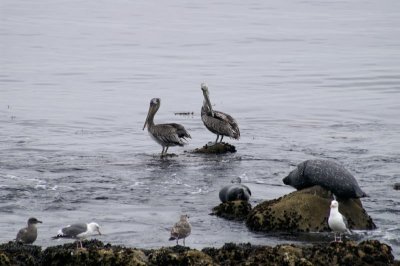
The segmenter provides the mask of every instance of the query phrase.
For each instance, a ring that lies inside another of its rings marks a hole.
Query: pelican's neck
[[[207,113],[211,113],[209,114],[213,115],[213,110],[211,104],[211,102],[209,98],[208,94],[207,94],[203,92],[204,97],[203,104],[203,108],[202,106],[203,110]]]
[[[149,130],[150,128],[150,127],[154,126],[154,120],[155,112],[151,112],[148,117],[147,122],[147,126]]]
[[[150,129],[150,128],[154,126],[154,119],[155,115],[159,108],[159,106],[157,106],[155,107],[150,109],[148,114],[147,121],[147,125],[149,131]]]

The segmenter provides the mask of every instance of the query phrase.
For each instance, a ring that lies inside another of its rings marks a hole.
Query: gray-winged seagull
[[[78,244],[79,242],[82,249],[83,247],[81,240],[91,235],[97,234],[101,235],[100,228],[100,227],[97,223],[93,222],[89,223],[80,223],[69,225],[63,228],[58,231],[57,236],[51,238],[54,238],[52,239],[65,238],[69,238],[78,240],[77,244],[77,248],[79,247]]]
[[[181,215],[180,217],[180,221],[179,221],[172,227],[171,231],[171,235],[169,239],[170,241],[175,239],[178,246],[178,241],[179,239],[183,239],[183,244],[185,247],[185,238],[190,235],[191,231],[191,225],[188,220],[189,216],[187,215]]]
[[[16,237],[16,241],[25,244],[32,244],[37,238],[37,229],[36,224],[41,223],[43,222],[38,220],[37,219],[32,217],[33,218],[29,218],[27,224],[29,225],[28,226],[19,230]]]
[[[351,233],[348,227],[347,221],[345,217],[340,213],[338,209],[339,203],[335,200],[334,199],[331,203],[330,208],[330,214],[328,220],[328,224],[330,228],[334,233],[334,242],[338,242],[337,241],[341,242],[341,233],[345,233],[346,232]],[[337,233],[339,233],[339,238],[337,238]]]

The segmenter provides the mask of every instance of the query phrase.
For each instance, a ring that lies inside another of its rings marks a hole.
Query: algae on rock
[[[237,220],[241,221],[246,219],[251,210],[251,204],[247,201],[240,200],[237,200],[233,201],[228,201],[217,206],[213,208],[211,215],[215,215],[229,220]]]
[[[331,192],[319,186],[314,186],[309,188],[293,192],[280,198],[263,202],[253,208],[247,219],[246,224],[251,230],[269,232],[313,232],[330,231],[327,221],[330,210],[330,204],[333,198]],[[350,229],[367,230],[371,230],[376,228],[374,223],[363,207],[360,199],[350,199],[344,200],[338,199],[339,203],[339,211],[347,218]]]

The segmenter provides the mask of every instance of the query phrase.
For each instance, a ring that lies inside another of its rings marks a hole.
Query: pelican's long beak
[[[209,94],[208,91],[203,91],[204,96],[207,104],[210,110],[211,114],[212,117],[214,115],[211,103],[209,98]]]
[[[151,112],[151,108],[152,109],[150,105],[149,109],[145,122],[143,127],[143,131],[145,129],[148,122],[149,117]]]

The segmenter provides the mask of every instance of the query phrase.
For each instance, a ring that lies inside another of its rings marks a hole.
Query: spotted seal
[[[219,197],[222,203],[229,201],[240,200],[248,201],[251,195],[251,191],[250,190],[247,186],[240,184],[241,180],[240,178],[236,178],[231,181],[231,182],[235,184],[229,185],[228,185],[222,188],[219,193]]]
[[[330,191],[338,197],[343,199],[352,198],[359,198],[367,196],[365,192],[362,191],[353,175],[346,169],[342,166],[331,160],[308,160],[299,164],[288,176],[283,179],[284,184],[289,185],[299,190],[316,185],[319,185]]]

